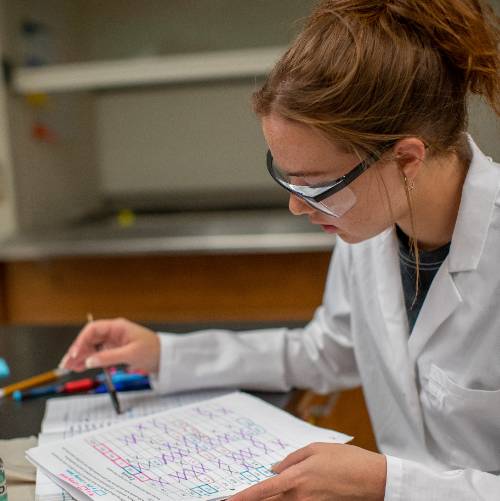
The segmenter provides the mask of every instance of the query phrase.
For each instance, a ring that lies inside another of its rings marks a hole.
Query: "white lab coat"
[[[470,140],[473,157],[467,176],[449,254],[434,279],[410,337],[400,275],[397,238],[392,228],[367,241],[349,246],[338,239],[327,281],[323,304],[317,310],[313,320],[303,329],[272,329],[240,333],[216,330],[180,336],[166,334],[161,336],[161,358],[157,386],[165,391],[227,386],[251,389],[286,390],[295,387],[327,392],[362,385],[379,448],[387,457],[386,500],[468,500],[500,500],[500,165],[494,163]]]

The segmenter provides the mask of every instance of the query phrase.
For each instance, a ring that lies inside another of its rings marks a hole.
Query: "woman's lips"
[[[321,225],[321,226],[325,232],[330,233],[336,233],[338,232],[338,228],[332,225]]]
[[[311,224],[321,226],[321,227],[325,232],[332,233],[337,233],[339,230],[339,228],[335,226],[330,224],[326,224],[319,221],[314,221],[313,219],[309,219]]]

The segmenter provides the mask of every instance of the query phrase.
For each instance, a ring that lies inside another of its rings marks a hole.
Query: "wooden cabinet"
[[[6,322],[14,324],[46,324],[83,323],[89,310],[96,318],[124,316],[137,321],[147,322],[260,321],[308,321],[321,301],[330,256],[329,252],[183,256],[143,256],[112,258],[75,258],[10,262],[4,265],[4,283],[3,296]]]

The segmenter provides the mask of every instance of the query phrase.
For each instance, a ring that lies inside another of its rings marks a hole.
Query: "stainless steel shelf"
[[[132,226],[122,228],[114,217],[61,229],[44,229],[14,236],[0,242],[0,260],[6,261],[47,259],[56,257],[97,256],[119,256],[159,254],[258,253],[324,251],[332,250],[335,238],[309,223],[307,219],[294,217],[285,209],[257,210],[149,215],[139,215]]]
[[[21,68],[16,69],[13,76],[13,88],[19,93],[84,91],[120,88],[125,87],[220,80],[228,78],[252,78],[266,75],[286,49],[285,47],[264,47],[262,48],[246,49],[163,56],[154,56],[146,58],[136,58],[125,60],[62,64],[48,66]]]

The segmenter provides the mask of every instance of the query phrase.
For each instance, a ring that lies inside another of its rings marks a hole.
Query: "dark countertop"
[[[0,385],[3,386],[52,369],[56,367],[68,347],[78,332],[81,326],[1,326],[0,331],[0,357],[6,358],[11,370],[11,377],[0,380]],[[37,435],[40,430],[40,425],[44,414],[46,397],[21,402],[17,402],[8,397],[0,400],[0,439]],[[222,327],[237,330],[251,329],[276,325],[276,323],[233,323],[227,324],[157,324],[148,326],[156,330],[183,333],[205,328]],[[290,401],[293,391],[288,394],[278,393],[254,393],[280,407],[285,407]],[[289,327],[296,327],[303,324],[290,323]]]

